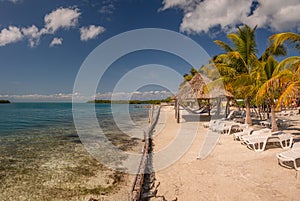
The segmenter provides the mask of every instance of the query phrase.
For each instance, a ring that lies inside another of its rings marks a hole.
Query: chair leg
[[[289,139],[288,142],[289,146],[288,144],[288,148],[291,148],[293,144],[293,137]]]
[[[294,166],[297,171],[300,171],[300,166],[297,166],[297,159],[294,159],[293,162],[294,162]],[[299,157],[298,159],[300,160]]]
[[[258,144],[259,146],[257,151],[260,152],[264,151],[267,143],[265,141],[263,142],[259,142]]]
[[[300,167],[297,167],[296,160],[293,160],[294,166],[294,167],[297,171],[300,170]]]
[[[264,151],[266,146],[266,142],[256,142],[252,143],[246,143],[248,147],[256,152],[260,152]]]
[[[289,138],[291,139],[288,139],[280,141],[280,144],[283,149],[288,149],[292,147],[293,142],[293,138]]]

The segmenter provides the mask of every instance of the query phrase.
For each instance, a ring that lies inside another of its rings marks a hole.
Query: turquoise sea
[[[14,103],[10,104],[0,104],[0,200],[67,200],[79,200],[83,195],[110,193],[113,188],[108,184],[115,185],[120,179],[116,173],[103,166],[87,153],[80,141],[73,122],[72,107],[72,103]],[[131,147],[138,146],[140,142],[123,133],[114,122],[111,110],[110,104],[95,104],[95,110],[100,127],[112,142],[125,149],[130,149]],[[143,127],[147,125],[148,115],[148,109],[130,104],[129,109],[130,116],[133,122]],[[99,171],[108,177],[105,184],[86,185],[90,178],[99,175]],[[113,105],[121,115],[126,110],[128,105]],[[85,103],[78,103],[77,108],[84,109],[93,105]]]

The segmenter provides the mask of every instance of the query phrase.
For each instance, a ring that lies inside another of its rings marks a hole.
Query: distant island
[[[165,98],[167,99],[157,100],[96,100],[88,101],[88,103],[107,104],[155,104],[168,103],[172,101],[172,99],[170,98]]]
[[[0,104],[6,104],[11,103],[9,100],[0,100]]]

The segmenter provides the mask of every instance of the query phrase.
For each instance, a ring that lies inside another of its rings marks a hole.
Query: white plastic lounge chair
[[[224,121],[218,121],[217,123],[212,126],[211,130],[218,133],[223,133],[227,130],[225,130],[227,125],[229,124],[228,122]]]
[[[270,128],[272,124],[270,119],[269,119],[265,121],[261,121],[260,124],[262,126]]]
[[[247,124],[243,124],[234,122],[234,123],[231,124],[227,133],[228,134],[230,135],[233,131],[233,133],[237,132],[240,132],[249,127],[248,126]]]
[[[296,163],[298,162],[296,161],[300,161],[300,144],[299,142],[294,144],[291,150],[285,151],[280,153],[276,155],[278,160],[278,163],[282,166],[288,168],[295,168],[297,171],[300,170],[300,162]]]
[[[268,142],[279,142],[282,148],[285,149],[289,149],[292,145],[293,141],[293,137],[291,134],[287,134],[283,132],[279,131],[280,132],[274,132],[270,134],[269,133],[265,133],[258,135],[250,135],[248,138],[244,139],[244,141],[248,148],[249,148],[255,151],[255,152],[259,152],[264,151]]]
[[[219,127],[223,127],[225,123],[224,120],[217,120],[213,122],[210,127],[211,130],[216,132],[217,131],[221,128]]]
[[[244,129],[242,129],[244,130],[236,133],[233,133],[233,136],[234,140],[241,140],[241,137],[244,136],[250,135],[254,130],[254,129],[249,127]]]
[[[215,130],[219,133],[224,134],[230,134],[232,131],[233,130],[241,131],[242,129],[242,127],[240,123],[232,122],[228,121],[224,121],[226,122],[223,122],[223,124],[220,124],[218,128]]]
[[[210,128],[215,124],[217,123],[217,120],[211,120],[208,122],[203,123],[203,127],[206,128]]]
[[[271,129],[267,128],[262,128],[264,129],[256,130],[251,132],[250,135],[245,135],[239,136],[239,139],[244,142],[246,140],[249,138],[251,138],[256,135],[270,135],[271,133]]]
[[[285,149],[290,149],[292,147],[293,143],[293,136],[291,134],[282,133],[278,134],[278,136],[279,142],[282,148]],[[271,135],[274,137],[277,135],[275,134]]]
[[[277,122],[278,127],[284,128],[288,128],[290,126],[291,122],[291,120],[289,119],[278,119]]]
[[[255,151],[255,152],[259,152],[264,151],[267,143],[268,136],[260,135],[253,135],[255,136],[251,136],[251,138],[247,138],[244,142],[246,143],[247,147]]]
[[[240,113],[240,112],[236,110],[234,110],[230,111],[230,112],[226,118],[226,120],[233,120],[236,115]]]

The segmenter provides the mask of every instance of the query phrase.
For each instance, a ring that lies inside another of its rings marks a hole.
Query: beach
[[[181,123],[177,125],[174,115],[174,111],[173,107],[163,107],[161,111],[161,116],[164,116],[157,122],[161,129],[156,129],[153,139],[154,149],[154,164],[156,163],[155,158],[155,154],[164,149],[167,145],[172,143],[177,136],[176,132],[183,124],[187,128],[198,124],[197,134],[189,148],[181,158],[166,168],[155,172],[155,183],[158,191],[156,197],[151,198],[151,201],[168,200],[189,201],[212,200],[298,200],[300,193],[300,175],[293,169],[284,168],[278,165],[276,154],[284,151],[281,147],[269,146],[262,152],[255,152],[249,149],[239,141],[234,141],[232,135],[221,135],[215,147],[209,156],[202,160],[196,159],[206,136],[208,133],[208,128],[203,127],[203,121],[189,121],[189,118],[181,118]],[[292,117],[292,125],[286,132],[294,134],[296,138],[300,127],[299,120],[300,118],[298,114],[297,116]],[[181,110],[181,117],[190,115],[185,111]],[[181,132],[179,135],[185,133]]]

